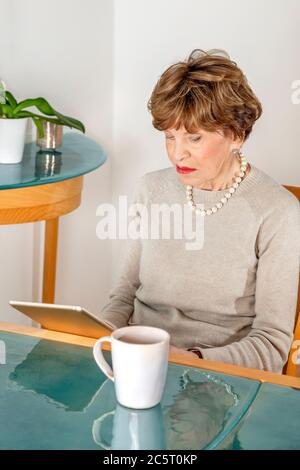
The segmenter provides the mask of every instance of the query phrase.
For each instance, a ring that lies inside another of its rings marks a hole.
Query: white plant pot
[[[4,163],[9,164],[20,163],[23,157],[26,133],[27,124],[29,118],[25,118],[15,119],[4,118],[0,118],[0,164]]]

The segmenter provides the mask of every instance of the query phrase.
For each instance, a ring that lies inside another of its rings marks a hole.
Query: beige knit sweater
[[[171,334],[171,343],[181,348],[198,347],[204,358],[249,367],[280,372],[287,359],[291,342],[295,315],[300,264],[300,208],[298,200],[288,191],[260,169],[251,164],[251,169],[229,201],[217,213],[202,218],[203,246],[199,249],[187,250],[186,239],[146,239],[128,240],[121,275],[101,313],[101,317],[112,324],[114,328],[135,324],[149,325],[163,328]],[[180,181],[174,167],[145,174],[137,185],[134,201],[144,205],[149,209],[151,204],[177,204],[183,207],[186,203],[186,188]],[[194,201],[207,209],[220,201],[227,191],[213,191],[194,189]]]

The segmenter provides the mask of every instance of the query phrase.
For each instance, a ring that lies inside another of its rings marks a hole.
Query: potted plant
[[[40,138],[44,137],[44,130],[43,121],[54,123],[58,125],[65,126],[79,130],[85,134],[85,127],[80,121],[71,117],[63,115],[58,112],[50,105],[46,99],[41,97],[26,99],[18,102],[11,92],[5,89],[4,83],[0,81],[0,163],[18,163],[22,160],[25,142],[26,130],[28,119],[32,119],[37,128],[38,136]],[[36,107],[42,114],[42,115],[26,110],[31,107]]]

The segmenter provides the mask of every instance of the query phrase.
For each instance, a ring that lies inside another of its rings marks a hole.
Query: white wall
[[[56,301],[62,303],[80,303],[96,313],[104,303],[117,275],[122,243],[117,241],[105,242],[97,239],[95,233],[97,221],[95,211],[98,204],[112,199],[116,202],[119,194],[130,194],[138,176],[146,172],[169,166],[161,133],[152,128],[151,118],[146,105],[156,81],[167,66],[186,57],[195,48],[224,48],[245,72],[263,105],[264,111],[244,149],[249,160],[283,184],[299,185],[300,167],[298,151],[300,144],[299,129],[300,105],[293,105],[291,99],[291,85],[293,80],[300,79],[299,36],[300,0],[209,0],[75,0],[0,0],[1,23],[0,34],[0,75],[20,99],[31,96],[45,96],[61,112],[77,117],[86,124],[87,134],[102,144],[109,155],[109,160],[101,169],[86,176],[82,206],[71,214],[61,218]],[[1,227],[0,238],[2,244],[0,283],[0,319],[20,321],[19,317],[6,308],[9,298],[29,299],[38,295],[36,281],[39,267],[36,243],[40,234],[32,224],[20,226]]]
[[[110,243],[96,239],[96,208],[99,203],[109,200],[111,184],[112,132],[112,90],[113,2],[109,0],[0,0],[1,27],[0,32],[0,76],[19,100],[30,97],[43,96],[57,109],[63,113],[76,117],[85,123],[88,135],[102,145],[109,156],[107,163],[94,172],[85,176],[81,207],[72,213],[61,218],[58,257],[56,303],[81,304],[97,314],[107,295],[110,285]],[[2,268],[0,272],[0,320],[26,322],[22,317],[6,306],[11,298],[28,300],[36,299],[41,290],[36,281],[41,270],[41,261],[38,257],[40,245],[38,226],[43,223],[0,227],[0,238],[3,249],[0,259]]]
[[[212,0],[208,2],[204,0],[115,0],[114,65],[115,82],[114,95],[114,121],[115,151],[113,161],[113,189],[115,199],[119,191],[127,194],[139,175],[145,172],[169,166],[161,133],[152,128],[151,119],[146,106],[153,87],[160,75],[169,65],[186,57],[194,49],[224,48],[244,71],[263,106],[263,115],[255,125],[253,133],[243,148],[248,160],[269,174],[282,184],[300,185],[300,161],[299,157],[300,139],[299,127],[300,105],[293,105],[291,101],[291,82],[300,78],[300,45],[299,38],[300,0]],[[114,277],[118,270],[118,254],[114,261]]]

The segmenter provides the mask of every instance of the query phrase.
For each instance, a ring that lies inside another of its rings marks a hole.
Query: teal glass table
[[[42,298],[43,302],[53,303],[55,295],[55,278],[59,217],[73,211],[80,205],[83,182],[83,176],[99,167],[105,162],[107,157],[100,145],[84,135],[76,132],[64,133],[63,146],[55,152],[41,152],[34,142],[26,144],[22,161],[18,164],[0,164],[0,224],[13,224],[40,221],[45,221],[44,263],[43,284],[43,291]]]
[[[300,437],[297,429],[300,418],[300,389],[267,383],[261,381],[200,368],[170,363],[165,390],[160,406],[145,410],[135,410],[123,407],[117,403],[113,383],[103,375],[93,359],[92,348],[20,334],[1,331],[0,336],[0,422],[6,424],[0,428],[0,449],[92,449],[96,450],[119,449],[169,450],[182,449],[300,449]],[[110,363],[110,351],[105,351],[106,358]]]

